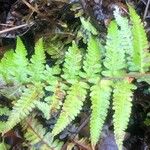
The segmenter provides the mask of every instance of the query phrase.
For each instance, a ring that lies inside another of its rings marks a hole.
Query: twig
[[[144,13],[143,19],[145,20],[148,10],[150,4],[150,0],[148,0],[147,5],[146,3],[146,7]]]
[[[6,29],[5,29],[1,31],[0,30],[0,34],[2,34],[6,33],[10,31],[16,30],[20,28],[27,27],[25,26],[33,25],[33,23],[29,23],[31,24],[25,24],[13,27]]]
[[[28,5],[28,9],[29,8],[34,12],[39,13],[37,14],[42,14],[40,12],[29,3],[25,0],[22,0],[22,1],[27,7]]]

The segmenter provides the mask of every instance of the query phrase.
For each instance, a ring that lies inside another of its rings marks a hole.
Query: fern
[[[52,137],[51,133],[45,131],[47,130],[44,128],[43,127],[37,120],[33,119],[29,121],[26,121],[28,122],[24,125],[26,126],[25,129],[26,130],[25,137],[26,140],[30,146],[30,149],[48,150],[61,150],[63,144],[64,143],[57,140],[54,140]]]
[[[23,44],[20,38],[17,38],[17,45],[15,51],[13,60],[14,68],[14,75],[17,80],[17,81],[25,83],[23,82],[27,82],[27,76],[28,70],[27,65],[28,67],[28,61],[26,57],[27,56],[27,52],[24,45]]]
[[[83,105],[84,100],[85,102],[86,93],[87,95],[86,87],[87,89],[87,84],[86,84],[82,82],[77,82],[71,86],[67,94],[68,94],[64,103],[63,106],[61,113],[53,130],[52,133],[54,136],[61,132],[73,119],[74,121],[74,119],[80,111]]]
[[[95,37],[91,35],[89,38],[88,43],[87,53],[85,59],[83,63],[83,68],[85,72],[82,72],[80,73],[81,77],[85,78],[86,79],[90,82],[94,82],[99,79],[100,72],[101,70],[101,66],[100,62],[101,58],[101,50],[99,41]]]
[[[126,67],[125,62],[125,53],[122,49],[121,45],[119,44],[121,43],[119,31],[117,26],[116,22],[112,21],[109,26],[108,29],[107,39],[105,49],[106,47],[106,55],[104,60],[103,63],[106,69],[101,73],[105,76],[111,77],[115,77],[122,76],[124,73],[124,68]]]
[[[35,47],[35,55],[32,56],[31,60],[31,64],[29,65],[29,69],[30,81],[33,82],[39,82],[41,81],[43,77],[43,73],[45,69],[45,63],[46,63],[44,50],[43,45],[43,39],[40,39],[37,43]]]
[[[117,23],[117,24],[120,28],[119,32],[120,34],[121,42],[120,40],[122,48],[126,54],[127,60],[128,65],[130,66],[130,63],[133,56],[134,47],[133,46],[133,38],[131,30],[131,26],[129,25],[129,21],[126,17],[122,17],[120,13],[119,8],[116,6],[114,13],[115,19]]]
[[[20,38],[17,38],[17,43],[15,53],[14,53],[11,51],[9,51],[6,53],[1,61],[1,63],[0,67],[2,71],[1,71],[3,75],[3,76],[6,80],[8,82],[12,82],[14,79],[16,82],[20,82],[23,83],[27,81],[27,75],[28,71],[27,67],[28,63],[27,57],[26,59],[27,54],[26,50]]]
[[[35,53],[29,61],[26,57],[26,51],[20,39],[17,40],[17,46],[15,52],[10,51],[6,53],[0,63],[0,78],[4,84],[0,92],[12,99],[12,110],[10,113],[4,129],[2,129],[2,133],[5,133],[11,129],[17,124],[26,120],[31,112],[37,117],[37,110],[43,113],[43,119],[50,119],[52,114],[58,112],[60,109],[60,114],[51,134],[47,133],[45,129],[41,126],[40,122],[34,121],[29,122],[24,131],[27,140],[32,149],[54,149],[58,146],[59,148],[59,142],[53,142],[53,137],[58,134],[71,123],[80,112],[85,101],[90,95],[91,105],[90,134],[92,148],[94,149],[98,141],[108,112],[109,104],[112,98],[114,113],[113,117],[115,138],[119,149],[122,149],[123,141],[125,133],[129,120],[131,111],[133,90],[136,88],[130,81],[128,76],[133,76],[139,81],[145,81],[149,82],[149,65],[150,55],[147,50],[148,44],[143,26],[139,17],[129,5],[130,18],[131,22],[127,17],[122,17],[117,7],[114,13],[115,18],[108,26],[107,40],[106,38],[105,50],[102,49],[97,31],[88,20],[81,18],[81,21],[83,29],[86,34],[82,34],[83,38],[80,42],[84,44],[77,45],[74,40],[65,55],[65,60],[61,65],[55,64],[51,67],[46,63],[45,52],[43,48],[43,39],[39,40],[35,47]],[[12,96],[5,90],[12,89]],[[123,77],[127,75],[127,79]],[[140,75],[144,75],[141,78]],[[128,71],[130,75],[127,74]]]
[[[43,89],[42,84],[35,84],[37,85],[32,85],[26,89],[25,90],[21,97],[15,104],[12,111],[11,112],[7,122],[6,123],[6,127],[4,131],[2,132],[5,133],[15,126],[17,124],[23,119],[25,119],[28,115],[35,107],[35,105],[36,101],[40,99],[43,95]]]
[[[131,18],[132,27],[133,41],[133,45],[134,49],[132,59],[130,70],[133,71],[137,71],[143,73],[147,71],[148,71],[148,70],[150,66],[150,58],[149,60],[150,55],[147,50],[148,48],[148,43],[145,30],[140,18],[136,13],[134,9],[130,6],[129,5],[130,20]]]
[[[1,75],[0,76],[3,80],[7,82],[7,83],[12,82],[14,73],[13,68],[14,70],[13,57],[13,51],[10,51],[6,52],[1,60],[0,65],[0,73]]]
[[[107,111],[109,107],[109,102],[111,91],[111,86],[110,88],[111,82],[112,81],[106,80],[102,80],[96,84],[95,85],[91,87],[91,92],[90,96],[91,96],[92,105],[91,107],[92,111],[90,123],[90,127],[91,141],[93,149],[94,149],[95,146],[99,139],[100,135],[105,119],[107,115]]]
[[[132,97],[133,93],[132,90],[136,87],[127,80],[122,80],[124,81],[117,81],[114,86],[113,95],[113,108],[115,112],[113,117],[114,119],[114,130],[116,142],[118,146],[119,150],[122,150],[122,143],[124,139],[125,133],[124,131],[126,130],[128,124],[131,111],[132,103]]]
[[[88,31],[88,33],[90,33],[94,35],[97,35],[98,33],[95,27],[90,23],[89,18],[87,21],[85,18],[81,17],[80,20],[82,24],[83,28],[83,29]]]
[[[65,57],[65,61],[63,69],[64,73],[62,76],[63,78],[67,80],[67,82],[72,83],[74,83],[78,81],[79,77],[79,75],[81,67],[81,62],[82,56],[80,51],[75,43],[76,42],[73,42],[71,47],[70,47],[66,53]]]
[[[54,86],[48,86],[47,85],[46,90],[54,93],[52,95],[45,98],[45,100],[48,104],[49,102],[50,107],[49,108],[50,114],[52,114],[56,112],[58,111],[56,110],[59,110],[63,103],[62,103],[64,98],[66,94],[64,84],[60,83],[56,83],[56,85]]]

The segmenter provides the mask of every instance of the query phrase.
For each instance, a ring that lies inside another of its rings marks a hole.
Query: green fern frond
[[[35,53],[32,57],[30,61],[31,61],[30,66],[29,64],[29,69],[30,81],[33,82],[39,82],[41,81],[43,77],[43,73],[45,69],[45,62],[46,64],[45,54],[43,46],[43,39],[41,38],[36,44],[35,49]]]
[[[11,51],[7,51],[4,55],[0,62],[0,76],[2,79],[8,83],[13,81],[13,77],[14,73],[13,68],[14,70],[13,57],[14,57],[13,54],[15,52]]]
[[[119,33],[120,33],[121,43],[122,48],[125,52],[127,54],[126,56],[128,60],[127,62],[131,62],[131,57],[132,59],[134,49],[133,44],[133,38],[131,30],[131,25],[130,27],[129,22],[127,18],[126,17],[122,17],[119,10],[118,6],[116,6],[114,13],[115,19],[120,28]]]
[[[150,54],[147,49],[148,49],[148,41],[146,35],[146,31],[145,33],[144,27],[139,16],[137,15],[135,10],[130,6],[128,6],[129,8],[129,12],[132,25],[133,42],[133,45],[134,49],[131,63],[130,71],[137,71],[143,73],[147,71],[148,71],[148,70],[150,66]]]
[[[49,55],[50,55],[52,59],[57,59],[57,64],[59,64],[63,62],[64,61],[65,53],[67,49],[66,45],[71,42],[71,38],[66,39],[66,37],[62,36],[59,35],[61,34],[56,34],[56,35],[48,37],[47,39],[47,36],[44,40],[44,48]]]
[[[57,76],[60,74],[61,70],[59,66],[57,65],[53,67],[49,67],[47,64],[43,73],[44,74],[43,79],[44,81],[50,85],[54,85],[55,87],[56,84],[60,79],[61,78]]]
[[[42,84],[38,84],[38,82],[36,85],[32,85],[25,89],[25,90],[20,99],[14,104],[13,109],[11,112],[7,122],[6,123],[6,127],[4,131],[2,132],[5,133],[11,129],[21,121],[21,120],[26,118],[29,114],[36,106],[35,104],[37,100],[38,100],[43,97],[43,88]]]
[[[75,42],[73,42],[71,47],[69,47],[68,51],[66,53],[65,58],[65,62],[63,66],[63,70],[64,74],[61,76],[69,83],[74,83],[78,81],[79,77],[79,75],[81,67],[81,61],[82,57],[81,52]]]
[[[104,65],[106,69],[101,73],[105,76],[111,77],[115,77],[122,76],[124,74],[124,70],[122,70],[126,67],[125,58],[125,53],[122,49],[120,36],[118,28],[116,22],[112,21],[109,26],[108,29],[107,39],[105,49],[106,47],[106,52],[104,61],[103,62]]]
[[[14,55],[13,63],[14,65],[14,75],[17,81],[21,82],[22,83],[27,82],[27,81],[28,67],[27,69],[28,63],[29,63],[27,57],[26,59],[27,53],[27,52],[23,43],[20,38],[17,38],[17,43]]]
[[[90,95],[92,103],[91,110],[92,108],[92,112],[90,122],[90,127],[91,141],[93,149],[95,149],[95,146],[99,139],[105,119],[106,118],[109,106],[109,101],[111,93],[112,90],[110,86],[111,86],[112,82],[109,80],[102,80],[96,84],[95,85],[91,87],[91,91]]]
[[[88,43],[87,53],[85,59],[83,63],[83,68],[85,72],[81,72],[80,75],[84,78],[88,80],[86,81],[92,82],[92,83],[97,81],[99,79],[101,68],[101,61],[100,63],[101,57],[101,52],[100,41],[99,43],[98,39],[91,35],[89,38]]]
[[[87,92],[86,89],[88,88],[86,83],[82,82],[77,82],[71,86],[67,94],[68,94],[63,105],[63,107],[60,115],[58,119],[56,124],[55,125],[53,130],[52,133],[54,136],[58,134],[68,125],[69,125],[70,122],[75,119],[75,118],[78,114],[82,108],[83,104],[83,103],[85,100]]]
[[[117,145],[119,150],[122,150],[122,147],[125,134],[125,131],[127,127],[129,120],[131,111],[132,103],[132,98],[133,94],[132,90],[136,87],[127,80],[122,80],[124,81],[117,81],[114,86],[113,95],[113,108],[115,112],[114,113],[113,119],[114,125],[114,132]]]
[[[63,146],[63,142],[58,141],[60,140],[55,140],[53,139],[51,134],[48,132],[46,132],[46,130],[41,124],[41,123],[34,119],[30,120],[26,123],[27,128],[26,126],[26,129],[25,138],[29,145],[30,145],[30,149],[43,150],[61,150],[62,146]]]
[[[45,88],[46,90],[52,92],[50,93],[54,93],[52,95],[45,98],[45,100],[48,104],[49,102],[50,109],[49,107],[50,111],[50,114],[52,114],[58,111],[62,105],[63,104],[63,100],[66,94],[65,90],[66,88],[67,87],[63,84],[59,82],[54,86],[48,86]]]
[[[94,34],[92,35],[97,35],[98,33],[95,27],[90,23],[89,19],[86,20],[85,18],[81,17],[80,16],[80,20],[84,29],[88,31],[88,32]]]

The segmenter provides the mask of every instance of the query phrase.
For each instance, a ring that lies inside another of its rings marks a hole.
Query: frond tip
[[[133,98],[131,98],[133,94],[132,90],[136,87],[127,80],[122,80],[124,81],[117,81],[114,86],[113,95],[113,108],[115,112],[114,113],[113,119],[114,123],[114,131],[116,142],[118,146],[119,150],[122,150],[122,148],[125,132],[126,129],[129,121],[131,111],[132,103],[131,104],[132,99]]]

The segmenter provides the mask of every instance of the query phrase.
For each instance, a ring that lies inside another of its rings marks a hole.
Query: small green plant
[[[53,138],[67,127],[75,118],[80,112],[84,103],[88,99],[87,95],[90,94],[91,105],[90,134],[92,148],[94,149],[99,139],[108,111],[110,100],[112,100],[114,113],[113,118],[115,139],[119,150],[122,149],[123,142],[126,128],[127,128],[131,112],[133,91],[137,88],[132,82],[133,79],[143,80],[142,75],[148,74],[150,66],[150,54],[148,51],[148,43],[143,25],[139,17],[131,6],[129,8],[130,20],[125,17],[122,17],[117,7],[114,13],[115,19],[109,24],[107,34],[106,43],[103,49],[95,28],[87,21],[83,18],[81,18],[82,25],[86,33],[86,39],[84,36],[83,38],[87,48],[80,49],[74,40],[65,55],[65,58],[62,67],[55,65],[51,67],[46,63],[45,53],[43,47],[43,40],[41,39],[38,41],[35,47],[35,53],[29,61],[26,57],[27,53],[20,39],[17,39],[17,46],[15,52],[10,51],[5,54],[0,63],[0,76],[2,81],[7,85],[11,84],[15,90],[11,96],[13,97],[12,103],[13,107],[9,113],[9,117],[2,132],[4,134],[20,122],[23,126],[25,136],[30,146],[34,147],[43,140],[44,142],[42,149],[61,149],[62,145],[61,141],[53,141]],[[29,115],[32,111],[36,115],[35,110],[40,110],[43,114],[45,119],[49,119],[53,113],[54,113],[61,109],[61,111],[58,119],[51,133],[47,133],[40,123],[35,120],[34,116],[29,125]],[[19,95],[14,95],[19,91]]]

